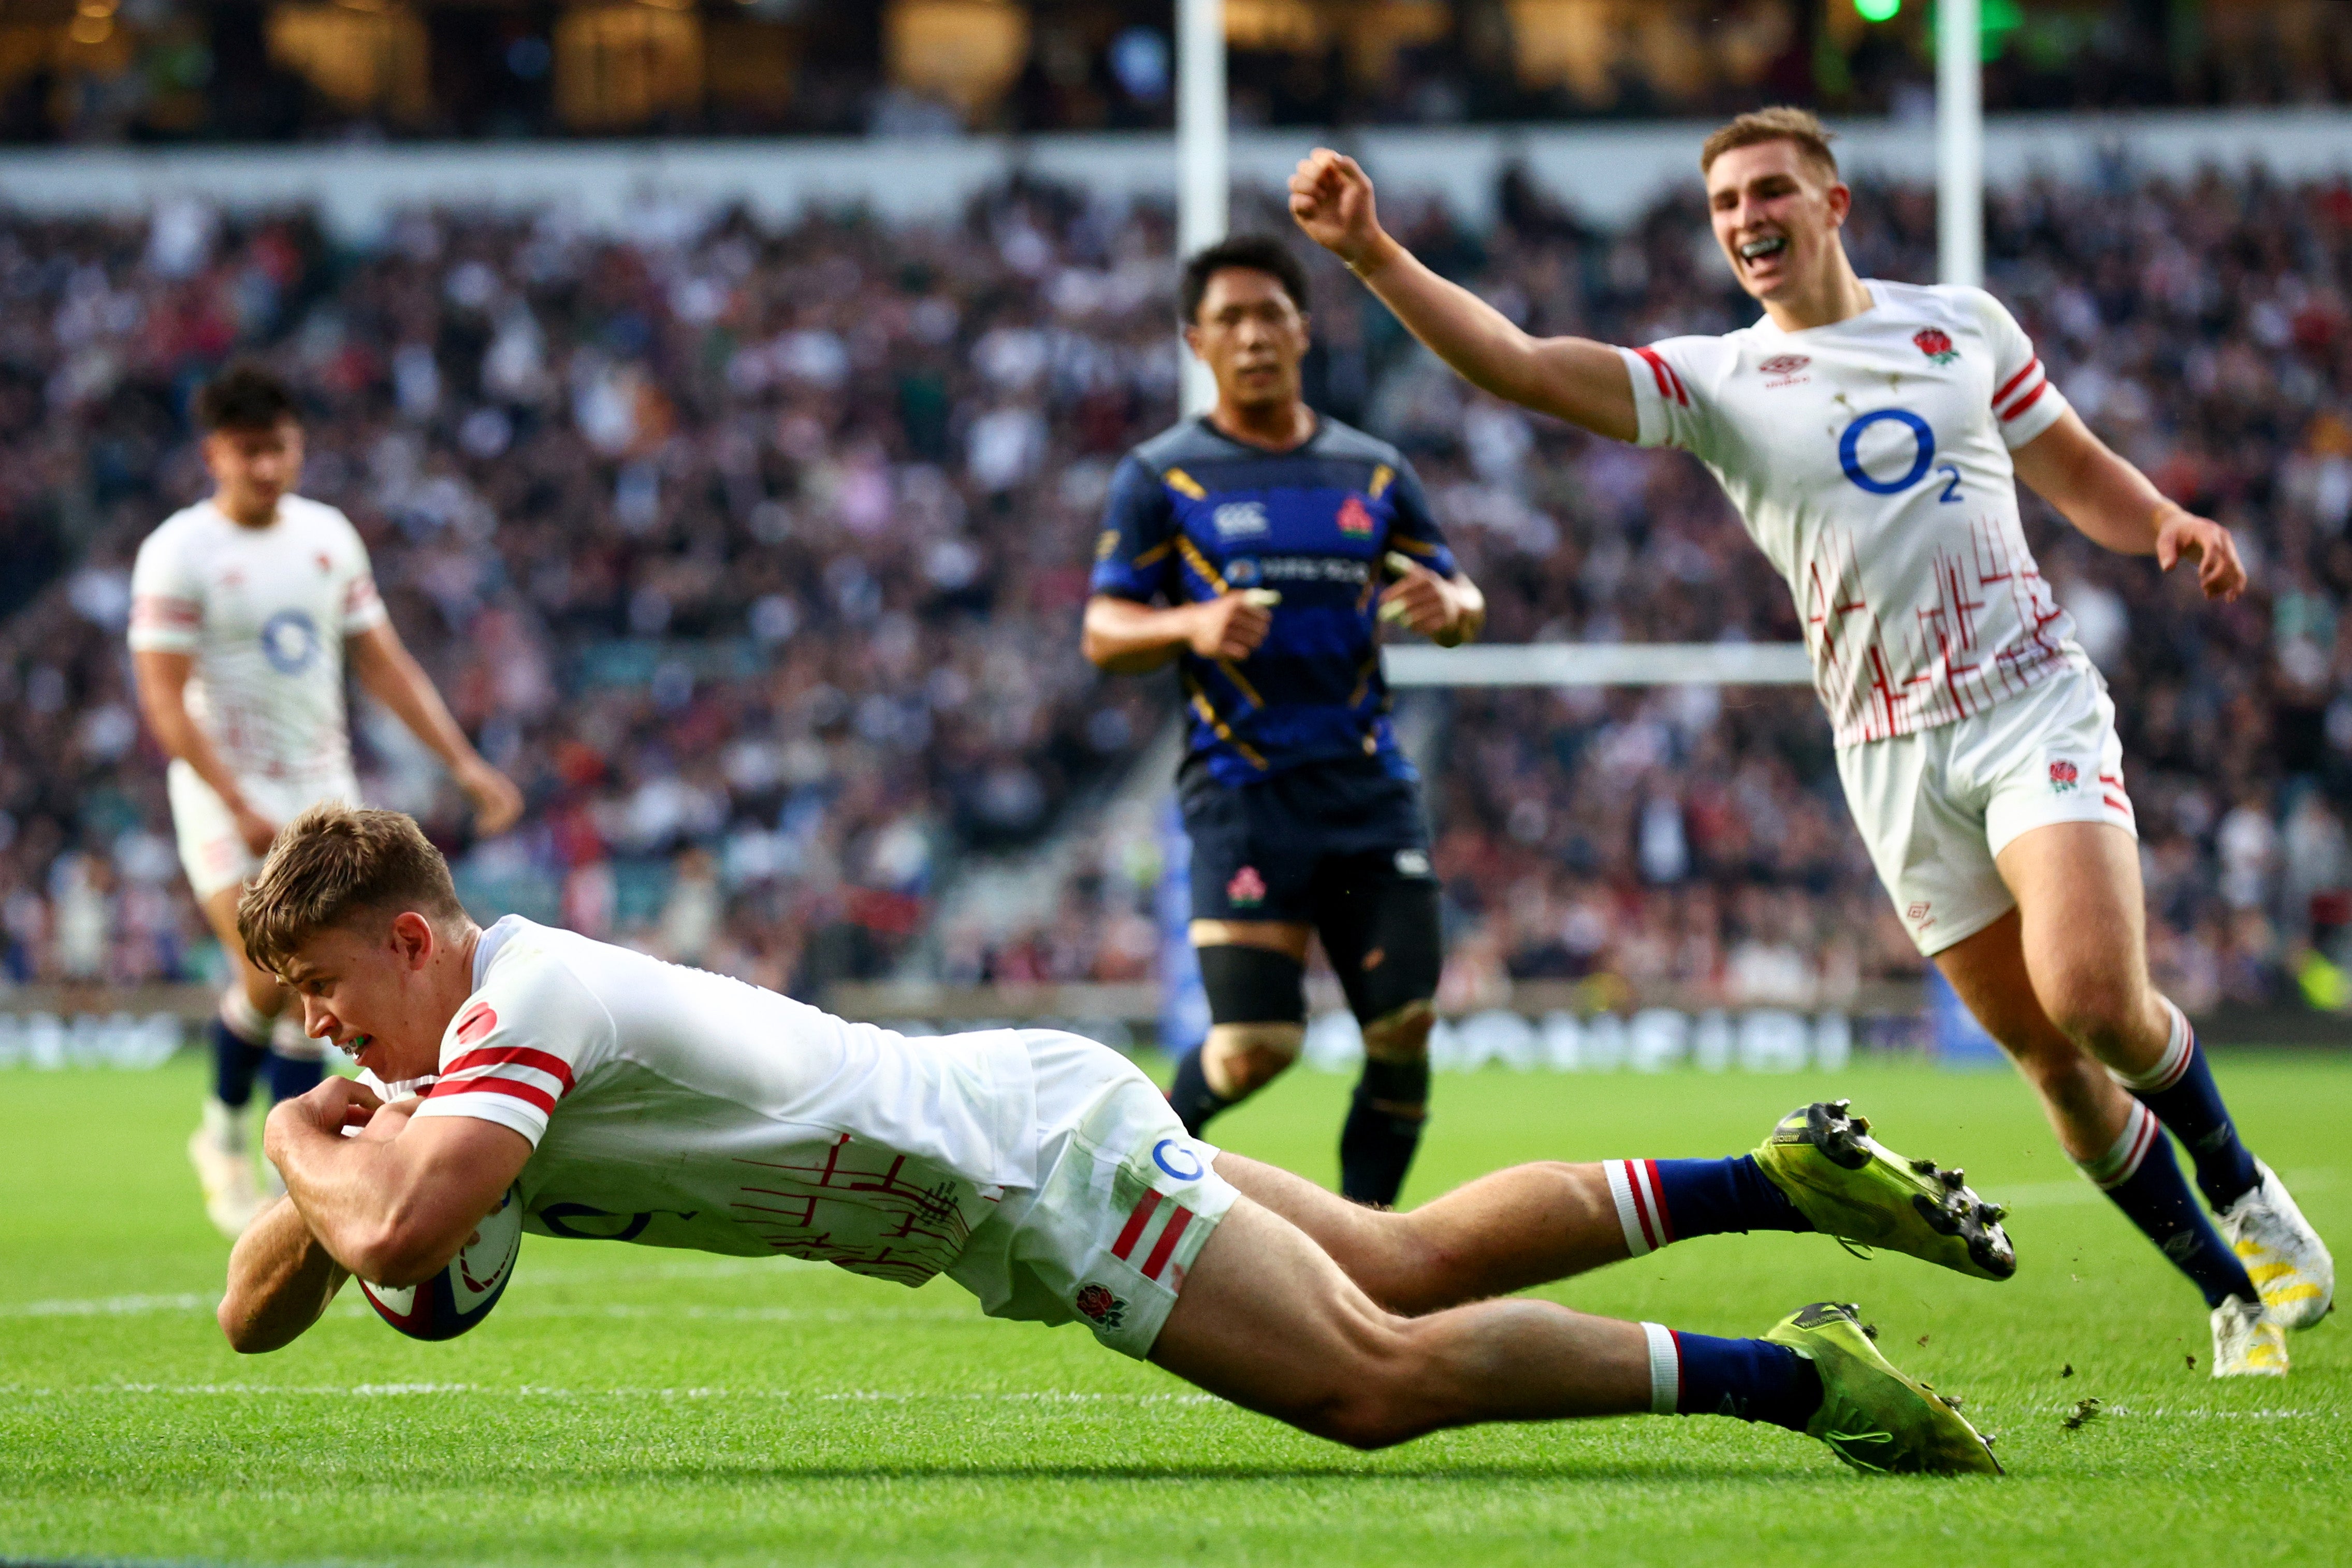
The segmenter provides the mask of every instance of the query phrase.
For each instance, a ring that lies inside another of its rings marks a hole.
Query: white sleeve
[[[1993,350],[1994,364],[1992,406],[2005,446],[2013,450],[2032,441],[2058,421],[2069,405],[2049,379],[2030,339],[2001,302],[1981,289],[1969,290]]]
[[[341,526],[349,556],[341,606],[341,634],[348,637],[371,629],[387,620],[387,612],[373,579],[372,563],[365,545],[357,531],[340,511],[333,513]]]
[[[1665,340],[1647,346],[1617,350],[1626,365],[1636,406],[1638,424],[1637,444],[1644,447],[1675,447],[1706,458],[1712,447],[1713,409],[1707,396],[1726,350],[1720,339],[1693,336]]]
[[[437,1078],[415,1117],[460,1116],[488,1121],[514,1129],[537,1146],[557,1106],[608,1052],[614,1036],[611,1016],[599,1000],[558,961],[533,954],[517,954],[462,1006],[444,1037]]]
[[[160,529],[147,538],[138,552],[131,577],[132,600],[128,645],[135,651],[195,652],[201,645],[204,584],[185,566],[174,530]]]

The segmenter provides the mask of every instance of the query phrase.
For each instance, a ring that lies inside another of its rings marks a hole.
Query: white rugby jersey
[[[131,648],[194,654],[186,700],[191,716],[238,778],[308,784],[343,778],[351,770],[343,677],[344,639],[385,620],[363,542],[342,512],[326,504],[291,496],[281,499],[274,522],[257,530],[239,526],[206,500],[173,514],[142,542],[133,569]]]
[[[520,1178],[528,1231],[756,1257],[784,1253],[915,1286],[950,1267],[1007,1189],[1034,1186],[1035,1082],[1028,1050],[1014,1030],[918,1038],[842,1019],[772,992],[509,916],[485,931],[475,957],[475,992],[451,1022],[420,1116],[470,1116],[519,1131],[536,1147]]]
[[[1769,321],[1718,337],[1682,337],[1622,352],[1632,377],[1643,447],[1675,446],[1696,455],[1717,477],[1753,537],[1789,584],[1803,622],[1818,689],[1842,747],[1912,733],[1981,711],[2083,657],[2021,534],[2011,451],[2046,431],[2067,406],[2010,312],[1982,289],[1870,281],[1874,309],[1831,326],[1785,332]]]

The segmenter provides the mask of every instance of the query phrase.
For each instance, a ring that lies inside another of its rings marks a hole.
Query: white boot
[[[202,1122],[187,1142],[187,1154],[201,1181],[208,1217],[221,1233],[232,1240],[241,1237],[265,1205],[257,1185],[242,1114],[215,1098],[206,1098]]]

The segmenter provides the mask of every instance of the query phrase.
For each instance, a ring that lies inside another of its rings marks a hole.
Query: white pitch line
[[[2105,1203],[2105,1194],[2085,1179],[2025,1184],[2004,1186],[1990,1184],[1979,1192],[1986,1200],[2014,1207],[2085,1206]],[[2337,1184],[2336,1173],[2331,1170],[2307,1170],[2289,1173],[2282,1178],[2292,1190],[2305,1193],[2332,1189]]]
[[[454,1395],[524,1399],[699,1400],[739,1399],[766,1402],[810,1401],[823,1403],[966,1403],[1167,1405],[1194,1405],[1225,1403],[1209,1394],[1137,1394],[1066,1391],[1024,1391],[982,1393],[863,1390],[821,1393],[775,1388],[680,1387],[583,1389],[537,1385],[501,1387],[459,1383],[392,1383],[347,1385],[126,1383],[104,1384],[54,1386],[0,1384],[0,1394],[28,1398],[77,1398],[97,1396],[179,1397],[426,1397]]]
[[[216,1296],[190,1293],[129,1295],[96,1299],[37,1300],[29,1302],[0,1304],[0,1318],[30,1318],[133,1315],[172,1311],[215,1310],[220,1299]]]

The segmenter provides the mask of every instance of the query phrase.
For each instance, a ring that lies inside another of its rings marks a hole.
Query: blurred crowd
[[[346,509],[366,536],[394,618],[488,755],[528,791],[527,826],[479,844],[453,790],[388,715],[355,709],[363,790],[425,819],[479,910],[513,909],[801,992],[899,970],[964,980],[1147,979],[1156,960],[1150,900],[1168,852],[1148,820],[1097,809],[1175,709],[1166,680],[1099,679],[1076,654],[1076,621],[1108,472],[1122,451],[1173,417],[1172,228],[1165,212],[1015,182],[929,228],[823,215],[770,232],[739,214],[647,203],[620,235],[459,213],[410,213],[364,252],[332,247],[305,214],[233,221],[190,204],[120,223],[0,222],[0,975],[123,983],[201,976],[218,964],[180,882],[156,750],[138,720],[122,641],[130,558],[153,524],[206,488],[183,412],[191,388],[233,352],[256,353],[295,382],[309,411],[309,493]],[[2352,187],[2209,176],[2185,187],[2116,175],[2098,188],[2022,188],[1994,202],[1990,275],[2084,416],[2174,495],[2236,529],[2258,586],[2231,606],[2084,543],[2034,501],[2028,531],[2116,692],[2141,826],[2158,976],[2191,1009],[2294,996],[2343,1002],[2336,941],[2352,916],[2343,814],[2352,791]],[[1824,721],[1801,689],[1464,693],[1414,700],[1448,899],[1450,1000],[1475,1004],[1513,979],[1585,980],[1613,994],[1826,1004],[1918,968],[1843,816]],[[1795,639],[1789,597],[1694,462],[1590,439],[1468,393],[1318,257],[1312,400],[1406,446],[1491,609],[1494,641]],[[1748,320],[1685,192],[1622,235],[1589,232],[1548,194],[1512,178],[1493,233],[1465,233],[1436,204],[1383,191],[1383,210],[1422,254],[1533,329],[1637,342]],[[969,907],[941,930],[937,898],[968,859],[1077,838],[1055,912],[1034,923]],[[1865,189],[1849,240],[1865,275],[1932,275],[1932,195]],[[1243,226],[1282,221],[1264,197],[1237,204]]]

